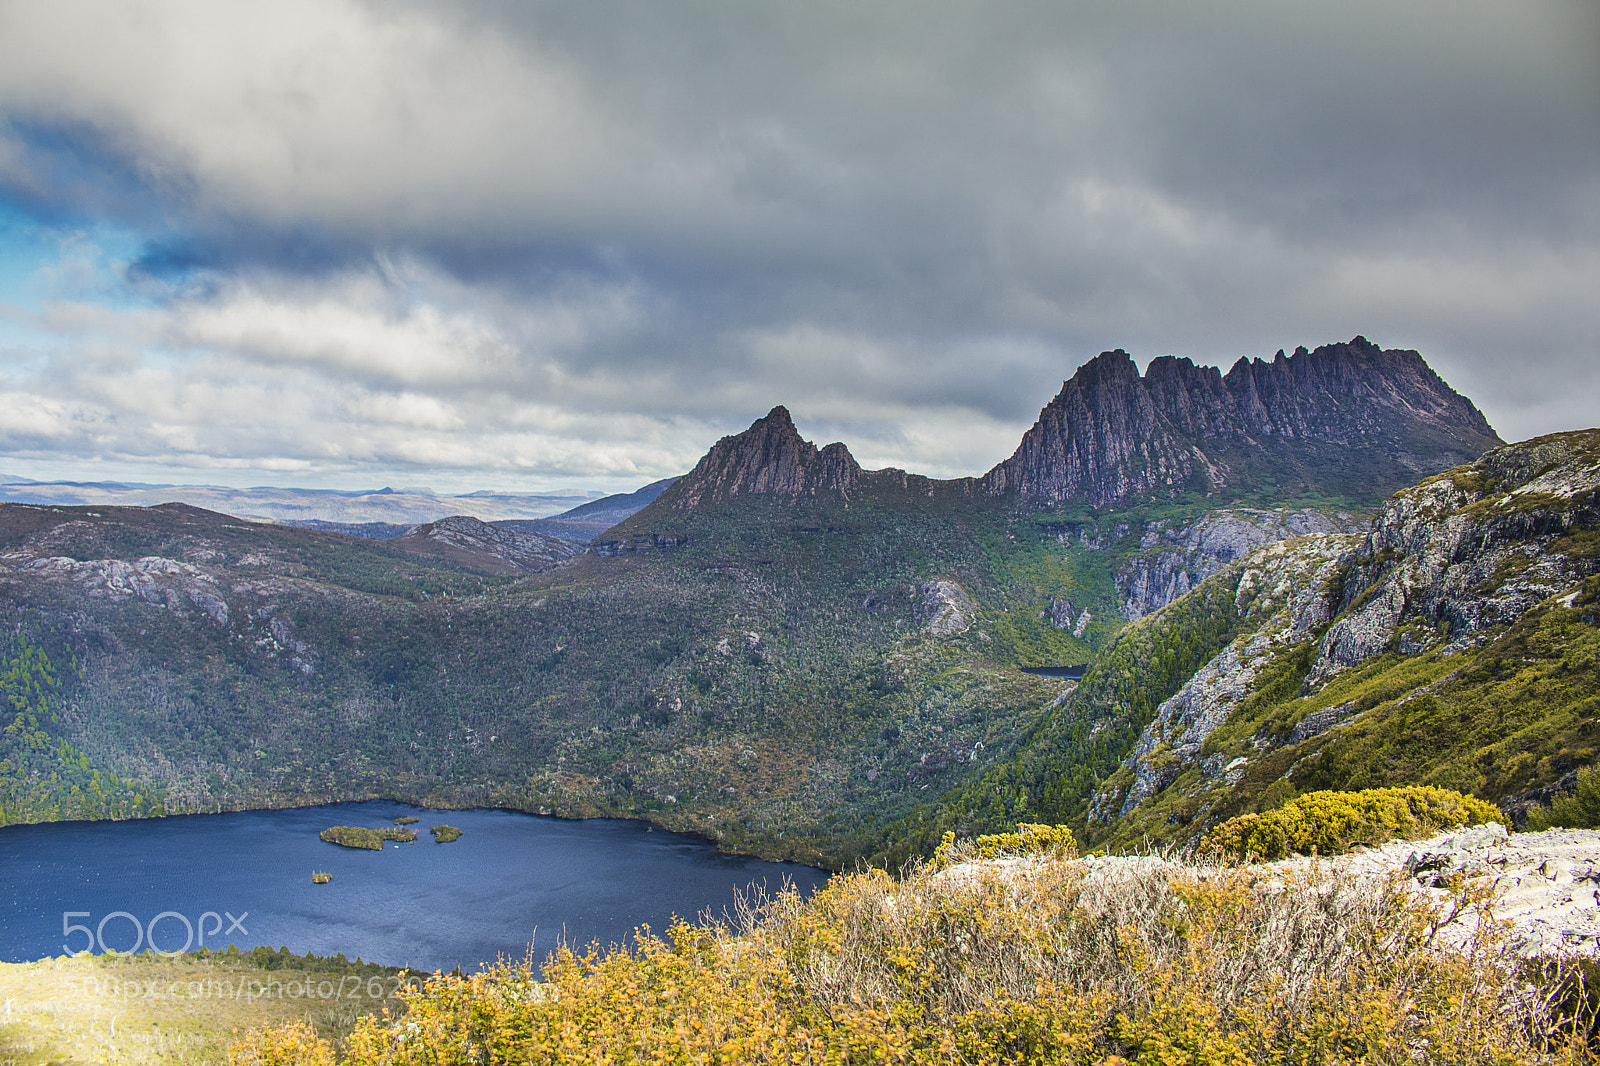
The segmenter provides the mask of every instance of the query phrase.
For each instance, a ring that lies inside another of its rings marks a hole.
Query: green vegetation
[[[394,823],[399,826],[404,826],[418,823],[421,820],[415,816],[406,815],[394,819]]]
[[[1394,839],[1417,839],[1448,829],[1500,820],[1504,817],[1494,805],[1444,789],[1414,786],[1347,792],[1322,791],[1309,793],[1264,814],[1250,813],[1232,818],[1213,829],[1200,843],[1201,850],[1241,858],[1279,859],[1292,854],[1340,854],[1358,845],[1378,845]]]
[[[1577,772],[1575,790],[1570,794],[1558,797],[1548,808],[1534,808],[1528,812],[1527,831],[1538,831],[1551,828],[1591,829],[1600,828],[1600,773],[1593,766]]]
[[[319,835],[323,841],[350,848],[373,850],[382,850],[386,839],[376,830],[364,827],[337,826],[322,830]]]
[[[1136,842],[1175,843],[1196,838],[1202,822],[1213,825],[1244,814],[1268,812],[1313,791],[1353,792],[1418,784],[1450,789],[1493,803],[1553,784],[1573,770],[1590,766],[1600,755],[1600,628],[1591,623],[1600,602],[1600,577],[1590,577],[1575,596],[1555,598],[1528,611],[1509,627],[1486,633],[1482,645],[1448,653],[1439,644],[1419,654],[1386,653],[1337,676],[1309,696],[1300,695],[1315,645],[1305,643],[1281,650],[1259,676],[1254,691],[1203,744],[1201,757],[1250,760],[1241,780],[1232,786],[1208,780],[1193,766],[1100,839],[1109,846],[1124,847]],[[1292,745],[1292,729],[1318,712],[1348,723]],[[1568,800],[1560,817],[1581,819],[1581,800]],[[1529,825],[1543,825],[1547,812],[1533,810]],[[1282,746],[1260,753],[1257,737]]]
[[[436,843],[447,843],[452,842],[460,838],[462,832],[459,828],[441,824],[430,829]]]
[[[920,809],[885,829],[879,840],[878,861],[892,867],[914,856],[929,854],[945,833],[970,834],[1026,822],[1062,824],[1087,833],[1088,803],[1097,785],[1115,772],[1160,704],[1239,633],[1248,631],[1258,621],[1240,616],[1237,593],[1238,571],[1216,575],[1192,594],[1123,629],[1098,657],[1071,694],[1057,701],[1014,745],[1015,753],[940,798],[936,807]]]
[[[314,871],[311,876],[313,884],[326,884],[332,881],[332,874],[327,872]]]
[[[1411,622],[1400,646],[1306,694],[1318,630],[1277,654],[1244,706],[1209,739],[1203,756],[1243,767],[1244,780],[1226,788],[1173,758],[1176,779],[1119,822],[1132,774],[1120,767],[1160,705],[1221,649],[1262,625],[1234,571],[1135,625],[1122,626],[1117,581],[1152,552],[1149,522],[1184,523],[1225,501],[1276,505],[1315,484],[1285,477],[1238,487],[1249,499],[1190,497],[1111,510],[1072,505],[1012,512],[955,484],[881,477],[851,499],[746,497],[685,512],[644,511],[614,532],[630,553],[583,557],[547,575],[493,580],[326,533],[250,526],[190,509],[108,510],[0,507],[0,545],[83,566],[0,571],[6,637],[45,649],[61,680],[38,727],[3,813],[10,818],[109,816],[388,798],[429,807],[499,806],[571,817],[620,816],[707,834],[725,848],[843,868],[862,860],[890,868],[933,851],[945,834],[999,833],[1019,823],[1066,825],[1089,847],[1188,842],[1227,817],[1272,809],[1307,791],[1428,783],[1493,800],[1551,782],[1600,756],[1594,593],[1526,615],[1488,646],[1451,649],[1442,622]],[[970,628],[938,637],[928,631],[927,582],[956,582],[971,600]],[[1355,720],[1278,751],[1313,714],[1319,723],[1346,705]],[[1077,687],[1018,672],[1022,665],[1088,664]],[[1600,533],[1578,530],[1549,548],[1574,558],[1600,556]],[[1446,476],[1498,485],[1520,472],[1472,466]],[[1511,448],[1494,462],[1539,464]],[[1295,500],[1350,507],[1352,498]]]
[[[87,616],[95,626],[68,641],[82,666],[62,735],[125,779],[157,782],[170,813],[384,797],[430,806],[498,806],[570,816],[622,816],[706,832],[730,849],[838,866],[879,849],[884,827],[1012,752],[1063,687],[1016,671],[1018,661],[1083,662],[1120,624],[1108,553],[1058,543],[1032,515],[1010,516],[980,503],[911,493],[900,499],[793,507],[763,503],[683,516],[684,546],[613,559],[586,557],[548,576],[473,584],[426,561],[369,555],[373,544],[291,529],[258,533],[218,516],[157,509],[128,516],[0,507],[0,540],[49,535],[54,556],[204,559],[229,603],[226,625],[194,609],[185,585],[117,598],[85,585],[94,575],[49,580],[0,572],[5,599],[38,604],[12,621],[30,635]],[[925,632],[920,584],[936,577],[959,582],[977,605],[971,630],[939,639]],[[1095,618],[1078,639],[1038,616],[1063,595]],[[370,568],[387,566],[416,579],[415,595],[373,595]]]
[[[260,948],[244,952],[231,948],[224,952],[187,954],[169,958],[147,953],[129,956],[81,955],[17,964],[0,964],[0,999],[7,1005],[0,1017],[0,1062],[22,1066],[88,1066],[93,1063],[145,1066],[174,1063],[221,1064],[228,1060],[227,1048],[246,1029],[291,1022],[317,1037],[337,1041],[348,1036],[362,1016],[387,1012],[394,1019],[406,1010],[398,993],[408,981],[401,971],[336,956],[325,958]]]
[[[91,762],[87,755],[67,739],[61,711],[65,689],[77,681],[81,667],[68,646],[64,677],[42,645],[31,642],[26,633],[0,633],[0,754],[0,825],[69,819],[128,818],[163,813],[160,795]]]
[[[1592,1009],[1572,990],[1570,969],[1530,970],[1506,948],[1497,923],[1474,923],[1483,896],[1459,889],[1439,905],[1393,885],[1377,889],[1310,870],[1287,887],[1252,868],[1189,870],[1142,862],[1090,872],[1080,863],[1040,859],[1023,878],[994,873],[959,878],[920,864],[897,880],[878,870],[839,876],[807,902],[789,894],[754,902],[732,926],[676,924],[661,937],[642,929],[626,950],[554,955],[539,975],[530,959],[469,976],[438,975],[407,995],[404,1020],[367,1019],[342,1043],[294,1026],[248,1032],[230,1052],[239,1066],[334,1062],[372,1066],[450,1063],[1042,1063],[1073,1064],[1428,1063],[1471,1066],[1580,1062]],[[1439,927],[1464,914],[1470,941],[1461,952],[1439,950]]]

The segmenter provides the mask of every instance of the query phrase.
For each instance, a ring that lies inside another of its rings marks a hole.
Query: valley
[[[1581,660],[1595,561],[1591,434],[1477,453],[1496,443],[1481,416],[1411,353],[1385,352],[1360,339],[1220,372],[1159,359],[1143,378],[1120,352],[1090,362],[1061,390],[1012,458],[985,477],[941,482],[895,470],[863,471],[844,445],[803,442],[783,407],[714,446],[690,474],[660,487],[584,552],[546,534],[455,517],[384,541],[247,522],[190,507],[0,507],[0,595],[11,706],[0,814],[8,822],[275,807],[382,798],[440,806],[494,806],[571,817],[630,817],[704,834],[727,849],[833,867],[926,854],[944,830],[993,831],[1024,820],[1071,824],[1090,841],[1190,840],[1219,816],[1284,801],[1306,788],[1428,780],[1499,801],[1555,783],[1592,758],[1584,662],[1535,654],[1572,726],[1538,741],[1493,714],[1461,741],[1461,760],[1504,748],[1515,770],[1487,775],[1393,759],[1379,740],[1436,708],[1489,699],[1491,665],[1559,638]],[[1021,667],[1086,667],[1080,682],[1038,675]]]

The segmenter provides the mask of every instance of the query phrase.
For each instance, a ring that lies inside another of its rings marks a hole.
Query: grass
[[[404,1011],[403,1001],[394,994],[403,982],[397,970],[357,963],[269,952],[274,969],[265,969],[263,957],[246,953],[161,957],[148,954],[128,957],[82,955],[0,966],[0,1061],[10,1066],[103,1063],[137,1066],[173,1063],[225,1063],[227,1047],[250,1027],[299,1022],[323,1038],[347,1037],[363,1014]]]
[[[985,844],[952,845],[949,866],[918,864],[896,878],[877,870],[840,876],[806,902],[791,893],[751,901],[732,924],[678,923],[661,936],[642,929],[626,948],[586,954],[556,953],[539,981],[531,959],[468,976],[437,975],[407,994],[404,1020],[367,1019],[343,1043],[282,1026],[248,1034],[231,1052],[239,1066],[337,1062],[373,1066],[448,1063],[1050,1063],[1106,1066],[1283,1063],[1430,1063],[1477,1066],[1586,1061],[1587,1001],[1571,994],[1571,970],[1528,968],[1507,951],[1500,926],[1483,918],[1484,892],[1459,886],[1437,903],[1393,883],[1352,880],[1317,868],[1287,875],[1252,867],[1179,867],[1158,859],[1070,861],[1059,855],[1007,866],[971,864]],[[1550,1005],[1566,999],[1577,1017]],[[1018,838],[1047,835],[1023,826]]]

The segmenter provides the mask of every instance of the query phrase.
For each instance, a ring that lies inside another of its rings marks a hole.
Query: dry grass
[[[410,997],[404,1021],[360,1025],[338,1061],[363,1064],[526,1063],[1039,1063],[1243,1066],[1252,1063],[1490,1064],[1590,1062],[1581,1031],[1551,1003],[1575,1004],[1571,969],[1530,974],[1507,952],[1501,928],[1486,919],[1486,892],[1461,885],[1442,906],[1398,883],[1353,880],[1318,867],[1287,873],[1258,867],[1180,866],[1158,858],[1072,861],[1062,857],[964,862],[958,845],[945,866],[917,865],[897,879],[872,871],[838,877],[808,902],[790,893],[750,901],[732,924],[680,924],[664,938],[642,933],[628,951],[554,958],[540,984],[530,962],[464,978],[441,976]],[[306,1033],[280,1029],[239,1044],[236,1061],[256,1065],[333,1062],[332,1047]]]
[[[361,1015],[401,1005],[393,995],[398,979],[391,975],[370,984],[371,976],[325,970],[263,969],[242,957],[188,955],[169,959],[148,955],[119,958],[82,955],[0,967],[0,1064],[22,1066],[41,1064],[113,1063],[127,1065],[227,1062],[227,1046],[250,1028],[299,1021],[334,1039],[348,1035]]]

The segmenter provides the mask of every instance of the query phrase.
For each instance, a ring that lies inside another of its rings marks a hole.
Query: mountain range
[[[614,814],[702,832],[730,848],[833,865],[925,853],[945,829],[984,830],[1030,820],[1072,824],[1086,840],[1191,839],[1221,815],[1281,803],[1309,787],[1425,780],[1510,803],[1592,761],[1593,647],[1600,433],[1570,434],[1509,446],[1415,354],[1355,340],[1219,369],[1159,358],[1141,375],[1125,353],[1108,352],[1080,367],[1007,459],[983,476],[939,481],[897,470],[863,471],[845,445],[804,442],[783,407],[718,442],[685,477],[562,521],[608,523],[582,552],[548,529],[454,517],[386,541],[242,522],[192,507],[0,507],[0,597],[8,694],[19,709],[0,804],[6,821],[300,804],[373,796],[585,816]],[[1509,713],[1517,684],[1540,689],[1539,713]],[[1080,682],[1027,673],[1022,667],[1086,667]],[[1509,768],[1485,772],[1486,751]]]
[[[551,516],[594,501],[598,494],[564,490],[547,493],[498,493],[482,491],[464,495],[443,495],[426,488],[389,488],[353,491],[271,487],[237,488],[220,486],[162,485],[116,482],[43,482],[6,477],[0,479],[0,501],[50,506],[151,506],[167,503],[182,503],[252,520],[351,525],[374,523],[410,526],[468,512],[483,520],[535,519]]]

